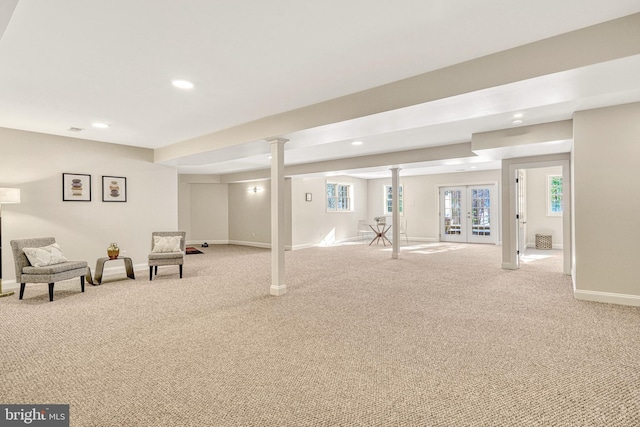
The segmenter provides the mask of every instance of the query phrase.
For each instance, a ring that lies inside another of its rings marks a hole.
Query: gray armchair
[[[86,261],[69,261],[41,267],[32,266],[29,260],[22,249],[27,248],[41,248],[55,243],[55,238],[51,237],[45,237],[43,238],[37,238],[13,240],[10,242],[12,248],[15,266],[16,282],[21,283],[19,299],[23,299],[26,283],[48,283],[49,289],[49,300],[53,302],[53,292],[55,282],[80,277],[81,291],[84,292],[85,284],[85,275],[91,278]]]
[[[151,243],[152,251],[148,257],[148,264],[150,268],[149,273],[150,281],[153,281],[153,274],[157,275],[158,266],[175,265],[179,265],[179,277],[182,278],[184,258],[186,242],[186,232],[182,231],[175,231],[171,232],[152,232],[152,238]],[[170,242],[166,239],[160,241],[162,238],[177,238],[178,236],[180,239],[179,243],[172,248]],[[159,247],[158,240],[163,247]]]

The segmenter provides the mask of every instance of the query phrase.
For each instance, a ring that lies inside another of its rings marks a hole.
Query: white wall
[[[3,282],[15,280],[13,258],[9,243],[11,239],[54,236],[69,259],[86,260],[94,271],[96,259],[106,256],[106,249],[110,242],[117,242],[123,255],[129,256],[138,267],[147,266],[147,256],[150,250],[151,231],[177,230],[177,173],[175,168],[154,164],[152,150],[71,138],[0,128],[0,186],[21,188],[21,204],[3,206],[2,214]],[[91,174],[92,201],[88,202],[74,202],[62,201],[62,173]],[[127,177],[127,203],[102,202],[102,175]]]
[[[526,181],[527,209],[526,215],[527,227],[527,242],[530,247],[535,246],[535,233],[547,234],[551,234],[554,248],[563,248],[563,221],[562,216],[547,216],[547,180],[548,175],[562,175],[562,167],[556,167],[527,169]]]
[[[270,248],[270,180],[265,180],[226,184],[206,183],[206,179],[213,180],[217,178],[197,177],[180,175],[180,226],[187,231],[190,241],[197,242],[244,244]],[[294,178],[285,180],[285,216],[287,248],[300,248],[314,246],[327,241],[342,241],[357,237],[357,220],[366,218],[367,194],[367,180],[347,177],[335,177],[330,180],[354,184],[354,212],[337,213],[326,211],[325,184],[327,178]],[[306,202],[306,193],[311,193],[312,201]],[[208,239],[204,237],[207,230],[212,237]],[[227,213],[223,216],[222,209],[226,209]],[[249,191],[258,187],[258,192]]]
[[[258,246],[270,247],[270,220],[271,216],[270,207],[270,181],[258,181],[252,182],[229,184],[228,195],[229,217],[229,238],[231,243],[248,244],[258,244]],[[258,191],[254,192],[250,191],[253,187],[257,187]]]
[[[228,234],[229,227],[228,220],[229,209],[228,204],[228,184],[221,184],[216,182],[216,177],[204,175],[179,175],[179,187],[178,191],[179,209],[178,217],[180,229],[187,232],[187,241],[192,244],[200,244],[204,242],[211,244],[227,244],[229,239]]]
[[[640,207],[640,169],[637,164],[640,157],[640,102],[612,107],[578,112],[574,116],[574,151],[573,155],[574,193],[574,228],[575,270],[574,274],[575,294],[577,298],[636,305],[640,305],[640,281],[636,265],[639,253],[640,227],[635,225]]]
[[[263,247],[270,247],[271,241],[271,212],[270,208],[271,198],[271,180],[263,180],[228,184],[229,228],[229,243],[249,245]],[[286,248],[291,248],[291,179],[285,179],[285,244]],[[258,191],[251,191],[256,187]]]
[[[368,193],[366,180],[355,178],[338,176],[329,178],[292,178],[291,196],[292,210],[292,242],[294,248],[307,247],[325,243],[329,244],[335,241],[342,241],[356,238],[358,234],[357,226],[358,220],[368,218],[367,203]],[[326,212],[326,181],[352,184],[354,191],[352,203],[353,212]],[[306,193],[312,193],[312,202],[306,202]]]
[[[197,241],[202,242],[206,241],[214,243],[218,241],[228,241],[228,203],[224,203],[228,198],[228,186],[223,184],[190,184],[192,201],[191,208],[191,237],[198,236]]]
[[[494,183],[499,184],[501,177],[500,170],[491,170],[487,171],[467,172],[445,174],[439,174],[403,177],[401,170],[399,184],[403,186],[404,210],[403,218],[407,219],[407,233],[410,239],[430,241],[439,241],[439,233],[438,190],[440,186],[459,185],[488,184]],[[374,217],[384,214],[384,185],[391,185],[391,178],[389,178],[369,180],[368,185],[368,221],[372,221]]]

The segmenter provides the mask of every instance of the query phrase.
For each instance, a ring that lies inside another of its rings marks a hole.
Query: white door
[[[472,185],[474,186],[446,187],[440,189],[440,204],[441,208],[440,217],[440,233],[442,241],[482,243],[496,243],[497,217],[495,185]]]
[[[524,256],[527,248],[526,210],[526,171],[519,169],[516,173],[516,204],[517,216],[516,220],[518,224],[517,244],[519,257],[517,257],[519,266],[520,258]]]
[[[465,218],[466,206],[466,187],[447,187],[440,190],[440,205],[441,209],[440,216],[440,222],[441,240],[445,241],[462,242],[466,242],[466,222]]]

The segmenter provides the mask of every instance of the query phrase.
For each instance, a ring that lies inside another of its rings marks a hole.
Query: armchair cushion
[[[166,252],[164,253],[153,253],[149,254],[149,260],[174,259],[179,258],[183,258],[184,253],[180,252]]]
[[[27,257],[32,267],[43,267],[63,263],[69,261],[62,252],[59,245],[56,243],[55,243],[39,248],[28,248],[26,247],[22,249]]]
[[[153,244],[152,253],[160,253],[181,252],[181,244],[182,236],[177,235],[171,236],[159,236],[155,235],[157,236],[153,236]]]
[[[51,275],[77,269],[85,268],[88,267],[87,262],[81,261],[69,261],[60,263],[43,267],[27,266],[22,268],[22,274],[36,275],[38,274]]]

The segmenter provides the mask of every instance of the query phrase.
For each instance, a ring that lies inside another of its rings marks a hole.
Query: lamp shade
[[[14,188],[4,188],[0,187],[0,203],[4,204],[7,203],[20,203],[20,189]]]

